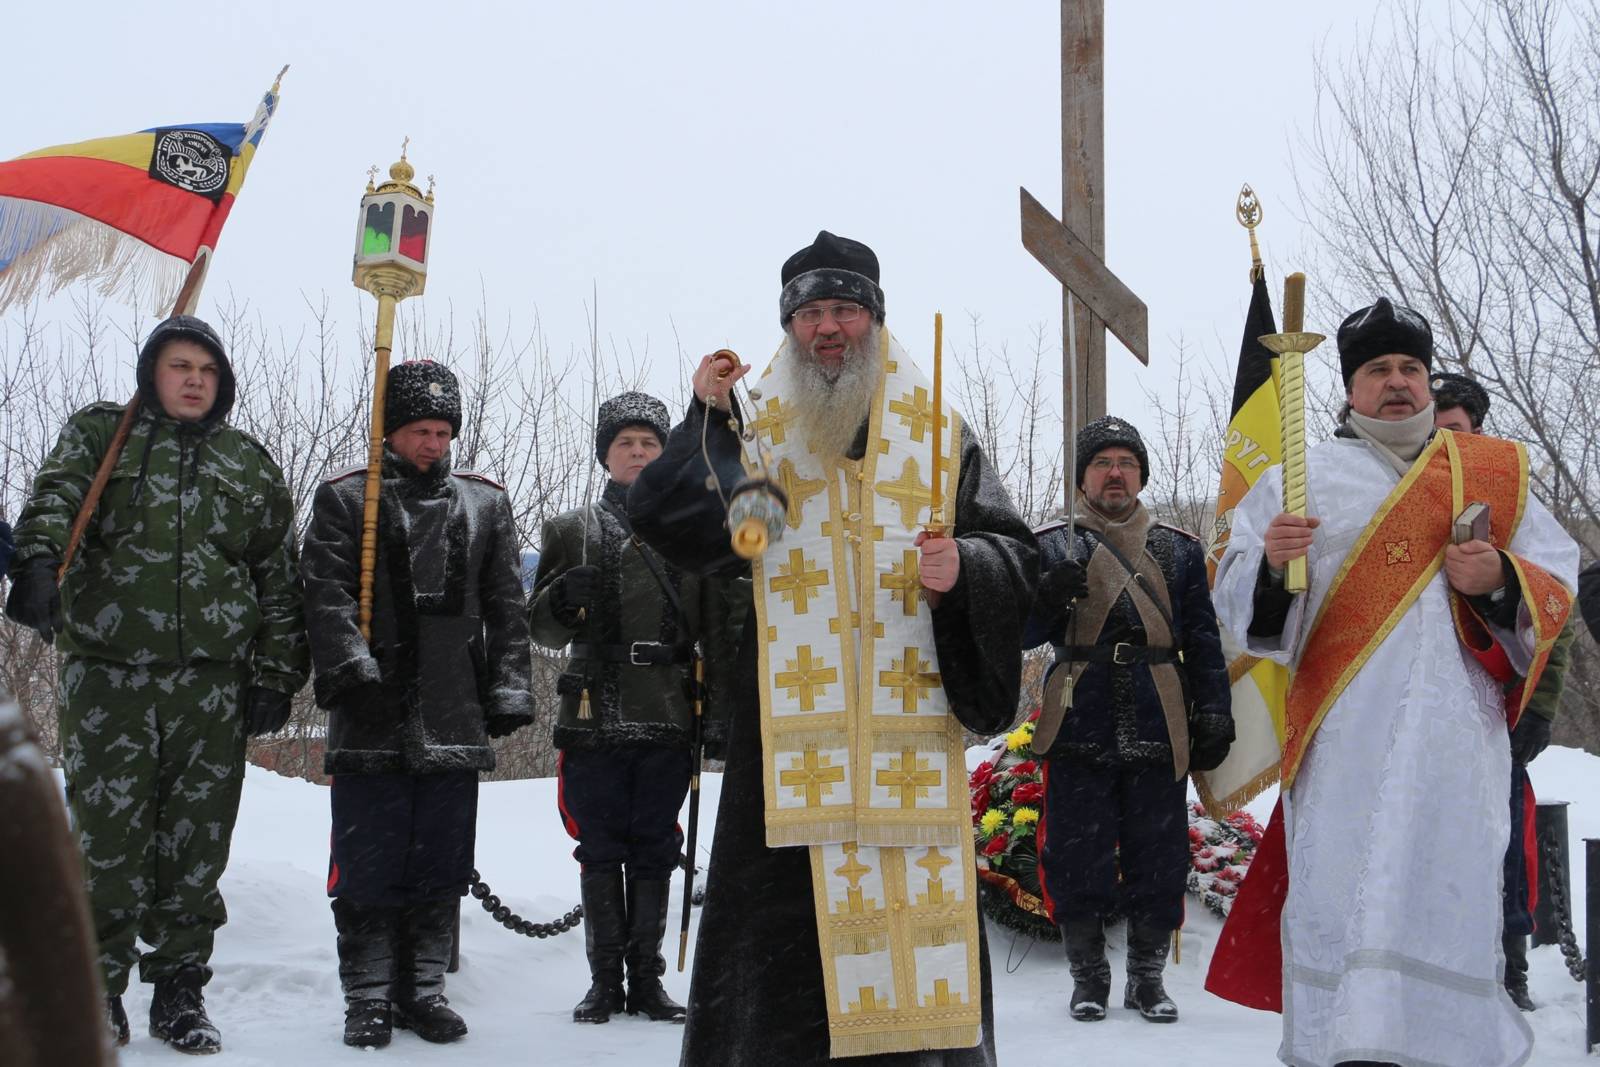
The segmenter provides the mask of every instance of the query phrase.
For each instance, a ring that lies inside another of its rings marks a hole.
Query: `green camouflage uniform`
[[[227,380],[210,415],[200,422],[179,423],[147,405],[140,413],[60,589],[65,626],[61,635],[60,720],[68,798],[86,865],[86,877],[108,994],[124,992],[135,959],[145,982],[170,976],[186,964],[198,965],[207,976],[215,930],[227,917],[217,884],[226,863],[245,769],[241,698],[251,685],[293,694],[305,683],[309,667],[298,581],[292,503],[281,472],[261,444],[223,421],[233,396],[231,372],[221,360]],[[62,559],[70,526],[118,423],[121,406],[101,402],[74,414],[39,471],[17,527],[17,565],[36,557]],[[141,960],[135,937],[152,947]]]

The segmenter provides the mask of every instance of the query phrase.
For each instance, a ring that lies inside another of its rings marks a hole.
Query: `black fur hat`
[[[438,419],[450,423],[453,437],[460,434],[462,418],[461,396],[458,380],[450,370],[441,364],[428,360],[416,360],[399,363],[389,369],[387,379],[383,430],[385,436],[408,423],[424,419]]]
[[[1076,485],[1082,487],[1085,473],[1094,456],[1109,447],[1123,447],[1133,452],[1139,462],[1141,471],[1141,486],[1149,483],[1149,464],[1147,450],[1140,434],[1132,424],[1114,416],[1104,416],[1085,425],[1079,430],[1076,440]]]
[[[879,262],[873,250],[861,242],[836,236],[825,230],[819,232],[813,243],[793,254],[783,265],[781,271],[780,324],[786,327],[798,307],[814,300],[832,298],[855,301],[866,308],[880,324],[885,320],[884,296],[879,284]]]
[[[1395,305],[1385,297],[1380,297],[1375,303],[1350,314],[1338,327],[1337,342],[1344,382],[1348,386],[1359,367],[1370,360],[1384,355],[1397,354],[1413,356],[1431,370],[1433,355],[1433,341],[1431,327],[1421,315],[1412,309]]]
[[[218,364],[217,396],[211,409],[201,421],[208,424],[223,420],[235,405],[236,383],[231,364],[219,337],[210,325],[197,317],[186,315],[175,315],[157,324],[147,336],[138,358],[136,380],[143,401],[156,411],[161,408],[154,380],[155,364],[163,348],[173,340],[187,340],[199,344],[210,352]]]
[[[1476,380],[1460,374],[1441,371],[1430,374],[1430,385],[1437,411],[1460,407],[1465,410],[1474,429],[1481,429],[1490,407],[1490,397],[1486,390]]]
[[[667,407],[663,402],[643,392],[630,391],[611,398],[601,404],[596,418],[595,435],[596,458],[605,467],[607,453],[616,436],[623,430],[631,426],[642,426],[653,431],[664,446],[670,427],[670,419]]]

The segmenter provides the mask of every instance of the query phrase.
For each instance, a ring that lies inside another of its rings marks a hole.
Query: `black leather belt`
[[[655,642],[634,642],[626,645],[597,645],[582,643],[572,643],[571,652],[573,660],[585,660],[643,666],[686,664],[690,661],[692,646],[666,644]]]
[[[1182,662],[1181,651],[1173,648],[1144,646],[1123,642],[1108,645],[1080,646],[1056,646],[1057,659],[1066,662],[1080,662],[1123,665]]]

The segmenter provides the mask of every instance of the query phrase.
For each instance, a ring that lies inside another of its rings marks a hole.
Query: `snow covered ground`
[[[232,919],[219,936],[207,1001],[224,1037],[225,1051],[213,1064],[316,1066],[376,1057],[385,1064],[676,1064],[681,1028],[624,1017],[600,1027],[571,1024],[570,1009],[588,986],[581,929],[544,942],[513,935],[493,923],[469,897],[464,909],[462,970],[449,978],[448,993],[472,1030],[459,1045],[434,1047],[400,1031],[386,1051],[358,1052],[341,1045],[342,1006],[336,974],[332,922],[324,891],[329,817],[324,790],[251,767],[224,891]],[[1169,988],[1184,1016],[1176,1026],[1154,1026],[1119,1008],[1102,1024],[1075,1024],[1064,1015],[1070,980],[1058,946],[1013,943],[1010,932],[990,927],[1000,1059],[1009,1064],[1240,1066],[1276,1063],[1280,1019],[1220,1001],[1202,991],[1204,973],[1220,924],[1191,901],[1181,963],[1170,968]],[[577,870],[556,811],[554,779],[484,785],[477,853],[481,874],[517,913],[541,921],[557,918],[577,901]],[[1532,990],[1541,1009],[1531,1017],[1538,1041],[1532,1064],[1549,1065],[1585,1063],[1583,987],[1569,978],[1555,947],[1532,952]],[[1570,800],[1575,900],[1583,900],[1582,836],[1600,836],[1600,760],[1574,750],[1552,748],[1533,767],[1540,798]],[[178,1057],[145,1032],[149,986],[133,985],[126,1002],[135,1032],[122,1064],[173,1066]],[[720,782],[707,775],[702,840],[709,843]],[[687,977],[672,971],[666,985],[681,1000],[687,993]],[[675,957],[678,909],[673,905],[668,961]],[[1121,951],[1113,946],[1113,968],[1120,993]],[[1272,803],[1269,796],[1253,805],[1264,818]]]

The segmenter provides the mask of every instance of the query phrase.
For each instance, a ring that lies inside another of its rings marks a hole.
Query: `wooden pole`
[[[377,294],[378,306],[376,325],[373,398],[368,461],[363,513],[358,621],[363,638],[370,643],[372,635],[373,584],[375,571],[383,447],[386,381],[392,345],[393,325],[397,303],[395,296],[381,291]]]
[[[941,426],[942,422],[942,313],[935,313],[934,330],[931,437],[932,441],[931,486],[929,523],[931,529],[942,531],[944,519],[943,467]]]
[[[1090,245],[1102,262],[1105,254],[1104,177],[1105,172],[1104,111],[1104,0],[1061,0],[1062,97],[1062,223]],[[1070,376],[1078,392],[1078,410],[1085,422],[1100,417],[1106,411],[1105,324],[1082,302],[1063,295],[1063,322],[1075,315],[1074,328],[1066,332],[1077,340]]]

